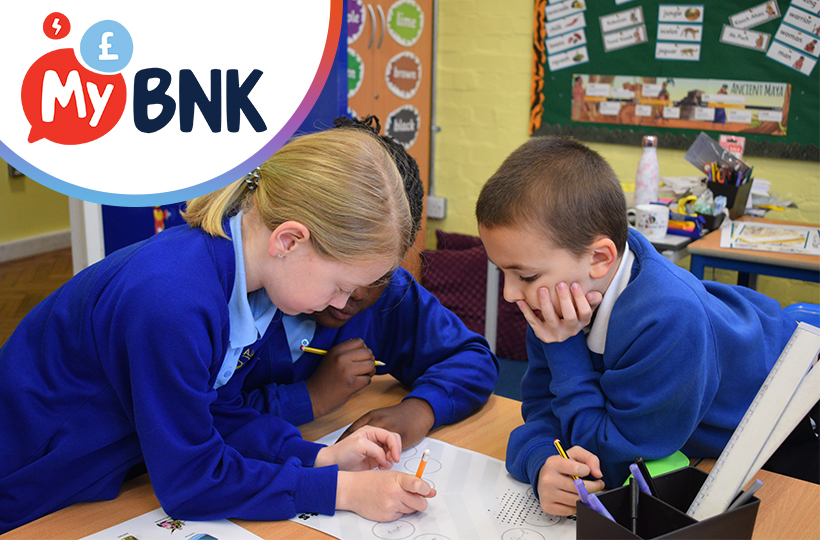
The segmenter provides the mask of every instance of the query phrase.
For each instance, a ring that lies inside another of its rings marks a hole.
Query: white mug
[[[667,233],[669,214],[669,209],[666,205],[650,204],[641,204],[632,209],[628,209],[628,216],[634,215],[634,227],[651,241],[657,241],[663,239]]]

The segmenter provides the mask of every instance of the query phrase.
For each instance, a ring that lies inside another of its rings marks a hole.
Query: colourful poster
[[[361,35],[364,29],[366,22],[366,9],[362,0],[349,0],[347,16],[347,44],[349,45],[355,42]]]
[[[665,127],[774,135],[786,136],[791,85],[786,83],[709,79],[687,79],[573,74],[571,119],[576,122],[598,123]]]
[[[359,53],[352,48],[348,47],[348,90],[347,97],[349,98],[355,95],[361,87],[363,81],[365,70],[365,64]]]
[[[399,0],[390,7],[387,16],[387,30],[391,37],[398,43],[406,47],[411,47],[417,42],[421,35],[424,25],[424,14],[420,6],[413,0]]]
[[[410,104],[397,108],[388,115],[385,127],[385,133],[404,146],[405,149],[412,147],[416,140],[419,132],[420,124],[420,114],[417,108]]]
[[[416,93],[420,86],[422,75],[422,68],[421,59],[409,50],[398,54],[391,58],[386,67],[385,76],[386,83],[391,92],[404,99],[411,99]]]

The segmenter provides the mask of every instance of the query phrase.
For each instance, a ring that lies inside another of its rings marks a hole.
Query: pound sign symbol
[[[99,56],[99,60],[117,60],[120,56],[116,54],[111,54],[107,51],[112,47],[112,44],[108,43],[108,38],[112,37],[115,33],[107,31],[102,34],[101,38],[101,42],[99,46],[102,52]]]

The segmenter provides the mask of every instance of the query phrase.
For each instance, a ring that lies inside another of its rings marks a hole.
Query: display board
[[[586,141],[640,145],[643,134],[658,134],[661,147],[687,149],[702,130],[717,140],[721,134],[745,138],[745,155],[819,161],[820,157],[820,70],[817,66],[820,49],[820,0],[716,1],[684,4],[647,0],[535,0],[533,75],[530,131],[531,135],[571,135]]]

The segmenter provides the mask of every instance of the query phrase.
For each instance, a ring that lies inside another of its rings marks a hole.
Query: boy
[[[342,438],[366,424],[400,433],[403,447],[416,445],[435,427],[454,423],[467,417],[484,404],[492,392],[498,377],[498,361],[483,337],[467,329],[463,322],[417,282],[409,272],[400,268],[369,286],[354,289],[342,310],[331,306],[314,314],[283,317],[283,332],[273,336],[261,353],[262,357],[245,380],[244,390],[254,407],[277,415],[294,425],[307,423],[342,406],[377,373],[389,373],[412,390],[398,405],[371,411],[355,421]],[[335,126],[362,129],[378,139],[394,160],[402,177],[414,224],[414,235],[420,228],[424,193],[417,164],[401,145],[387,136],[379,136],[380,126],[376,117],[368,116],[362,122],[341,117],[334,120]],[[302,345],[329,351],[325,356],[299,350]],[[386,365],[376,368],[375,359]]]
[[[513,152],[483,187],[476,206],[479,233],[490,258],[505,274],[504,299],[517,303],[530,325],[527,338],[529,366],[522,382],[524,424],[511,433],[506,466],[512,475],[532,485],[547,513],[568,515],[574,513],[577,496],[570,475],[598,478],[585,481],[589,492],[620,485],[629,474],[628,465],[637,457],[660,459],[680,450],[690,457],[718,457],[797,325],[775,301],[749,289],[696,279],[661,256],[643,236],[627,227],[625,198],[616,175],[602,157],[574,139],[535,137]],[[568,448],[569,460],[558,457],[552,442],[559,437]]]

